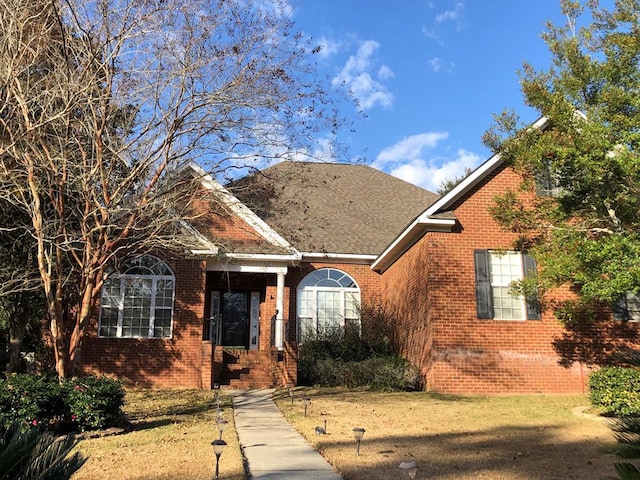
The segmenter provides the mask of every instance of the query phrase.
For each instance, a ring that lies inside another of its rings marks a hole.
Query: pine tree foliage
[[[594,311],[594,306],[603,302],[611,304],[624,293],[640,291],[640,40],[640,2],[636,0],[616,0],[613,8],[605,9],[594,0],[583,4],[577,1],[565,0],[561,2],[566,24],[558,26],[549,23],[543,36],[551,54],[552,64],[547,70],[537,70],[526,62],[520,74],[525,103],[539,112],[541,119],[537,126],[526,125],[512,112],[502,113],[484,137],[485,143],[521,174],[524,180],[521,186],[498,197],[491,213],[504,227],[518,234],[517,247],[535,253],[540,269],[537,287],[540,294],[559,285],[571,285],[578,294],[576,301],[556,306],[560,318],[572,321],[579,312]]]

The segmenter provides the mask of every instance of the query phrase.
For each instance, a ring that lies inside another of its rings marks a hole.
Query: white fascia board
[[[248,263],[239,263],[223,262],[211,259],[207,261],[206,270],[208,271],[227,272],[250,273],[259,273],[282,274],[286,275],[288,271],[287,264]]]
[[[424,219],[418,217],[395,239],[375,261],[371,266],[371,269],[382,272],[392,264],[418,240],[423,235],[428,232],[450,232],[457,220],[452,219],[434,219],[430,218]]]
[[[296,252],[296,253],[287,255],[267,254],[251,254],[229,253],[220,254],[219,257],[223,259],[248,261],[259,262],[296,262],[301,260],[302,255]]]
[[[302,261],[322,261],[338,263],[359,264],[370,264],[379,257],[377,255],[355,254],[327,253],[309,252],[302,252]]]
[[[203,235],[195,229],[187,222],[184,219],[179,221],[180,226],[186,230],[198,240],[202,245],[205,249],[194,249],[190,250],[190,253],[196,255],[218,255],[218,246],[211,242]]]
[[[269,242],[297,255],[297,250],[251,210],[233,195],[229,191],[202,169],[199,165],[193,163],[188,166],[193,169],[199,176],[204,187],[210,190],[218,192],[223,198],[226,205],[243,220],[253,228],[259,234]]]
[[[200,257],[214,257],[218,255],[218,250],[190,250],[189,253],[195,256]]]

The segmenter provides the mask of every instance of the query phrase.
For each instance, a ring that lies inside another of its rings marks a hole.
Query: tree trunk
[[[9,340],[9,360],[7,366],[7,373],[17,373],[21,371],[20,356],[23,342],[26,330],[25,325],[21,322],[16,323],[12,322],[9,328],[10,339]]]

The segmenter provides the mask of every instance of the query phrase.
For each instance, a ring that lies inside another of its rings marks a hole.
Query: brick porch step
[[[220,385],[238,389],[255,388],[270,388],[274,387],[276,383],[275,372],[275,364],[271,352],[265,351],[237,350],[223,350],[223,361],[222,370],[219,381]]]

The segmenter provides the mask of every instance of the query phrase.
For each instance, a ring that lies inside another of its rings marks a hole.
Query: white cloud
[[[458,21],[462,19],[464,12],[465,8],[465,4],[463,2],[459,2],[455,4],[455,5],[453,10],[447,10],[441,13],[436,15],[436,22],[440,23],[446,21]]]
[[[446,63],[441,57],[435,57],[427,61],[431,68],[435,73],[439,73],[442,70],[446,68],[446,72],[450,73],[454,70],[455,64],[452,62]]]
[[[341,50],[342,44],[338,42],[323,36],[318,40],[317,44],[321,47],[318,52],[318,54],[322,59],[326,59],[331,57],[336,54]]]
[[[387,172],[396,177],[435,192],[439,189],[443,181],[452,180],[464,174],[466,168],[473,169],[479,165],[481,160],[480,156],[464,149],[459,149],[454,157],[427,152],[436,148],[440,142],[448,138],[448,132],[428,132],[407,137],[395,144],[382,150],[371,166]]]
[[[423,150],[435,148],[441,140],[448,138],[448,132],[428,132],[406,137],[399,142],[382,150],[378,155],[374,163],[375,168],[384,169],[399,163],[416,160],[421,157]]]
[[[378,73],[378,78],[382,80],[385,80],[391,78],[395,76],[394,72],[388,67],[386,65],[382,65],[379,70]]]
[[[428,62],[434,72],[439,72],[442,67],[443,63],[442,59],[438,57],[431,58]]]
[[[450,159],[438,164],[436,159],[417,159],[397,167],[389,172],[393,176],[435,192],[439,189],[444,181],[456,179],[464,174],[466,168],[473,170],[480,164],[481,157],[473,153],[459,148],[456,158]]]
[[[422,33],[427,37],[435,41],[441,46],[445,46],[446,43],[443,37],[443,31],[446,31],[444,25],[448,23],[454,23],[456,32],[464,29],[467,25],[465,14],[465,6],[464,2],[456,2],[452,10],[446,10],[435,15],[434,23],[430,27],[424,26],[422,29]]]
[[[372,58],[379,47],[378,43],[372,40],[369,40],[361,43],[359,49],[355,55],[350,56],[342,70],[332,81],[334,86],[343,84],[351,91],[363,110],[367,110],[379,105],[385,108],[390,108],[393,104],[394,97],[383,84],[373,78],[370,72],[374,67]],[[379,78],[383,80],[394,74],[388,67],[384,66],[379,71]]]

